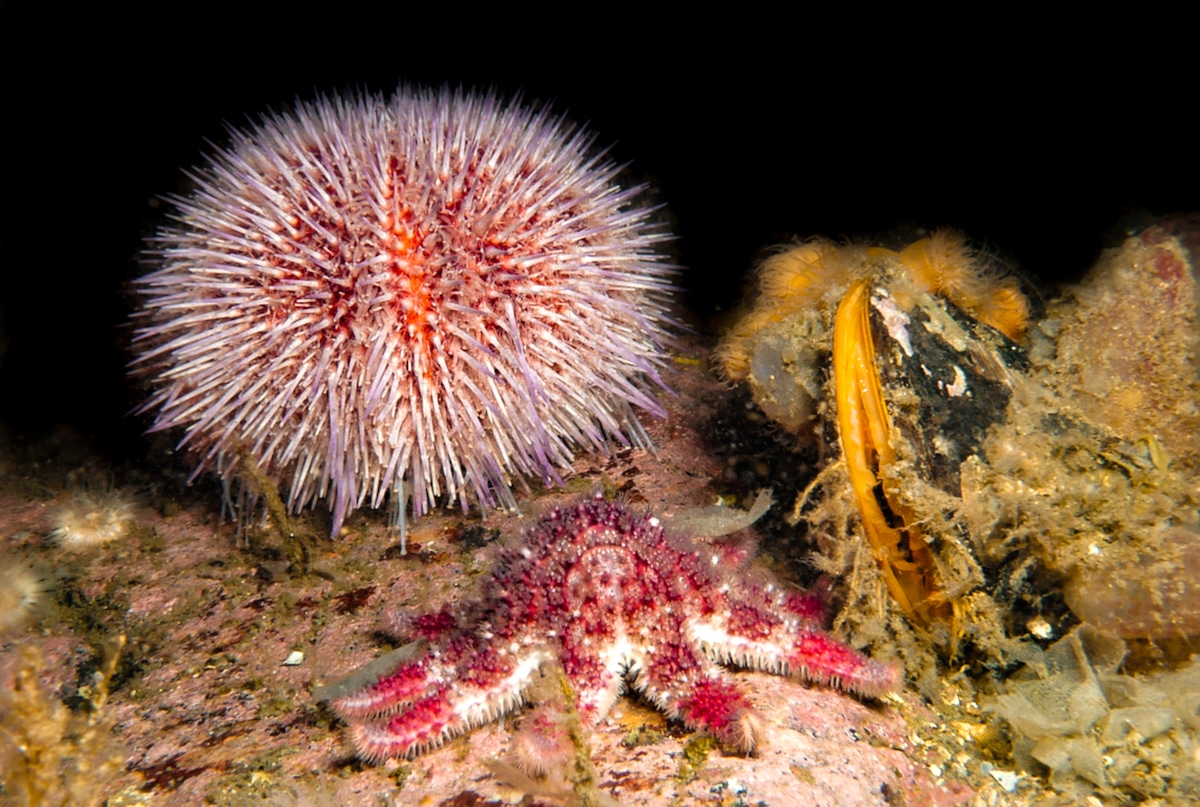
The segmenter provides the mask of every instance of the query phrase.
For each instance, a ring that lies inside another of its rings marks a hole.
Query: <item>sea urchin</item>
[[[642,187],[622,189],[615,181],[620,168],[592,149],[594,137],[543,110],[460,91],[402,89],[388,100],[376,95],[318,98],[231,134],[233,142],[190,175],[196,188],[188,198],[174,198],[175,220],[154,238],[153,257],[161,266],[138,281],[141,301],[132,372],[149,380],[153,431],[182,428],[184,445],[227,483],[247,456],[286,489],[291,511],[328,496],[335,534],[353,509],[411,491],[414,517],[441,502],[512,504],[510,482],[528,475],[554,484],[576,448],[646,442],[633,407],[661,416],[654,389],[662,387],[672,270],[657,248],[668,236],[651,222],[652,209],[637,204]]]

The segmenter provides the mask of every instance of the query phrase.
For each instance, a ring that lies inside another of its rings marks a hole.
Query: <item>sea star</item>
[[[371,683],[331,698],[335,711],[350,723],[357,753],[367,761],[413,756],[517,707],[542,664],[557,662],[575,689],[579,713],[586,724],[594,725],[609,711],[626,681],[672,717],[749,753],[759,741],[750,702],[719,665],[724,663],[781,674],[792,674],[874,698],[895,688],[900,670],[874,661],[821,631],[823,603],[813,595],[738,580],[722,566],[720,546],[702,545],[665,531],[657,518],[596,498],[547,512],[519,545],[504,549],[476,599],[411,619],[407,631],[419,641]]]

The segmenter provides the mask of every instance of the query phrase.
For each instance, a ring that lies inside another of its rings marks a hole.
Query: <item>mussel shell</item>
[[[960,466],[967,457],[978,453],[990,426],[1004,420],[1017,376],[1029,370],[1029,361],[1021,347],[990,326],[977,321],[943,298],[921,292],[903,308],[886,288],[879,286],[872,288],[870,322],[881,386],[894,429],[906,440],[921,477],[950,495],[960,496]]]

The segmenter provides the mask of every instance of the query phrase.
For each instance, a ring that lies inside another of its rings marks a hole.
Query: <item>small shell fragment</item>
[[[1011,793],[1015,791],[1018,783],[1018,776],[1015,772],[1006,770],[992,769],[988,773],[1006,792]]]
[[[1042,616],[1038,616],[1026,622],[1026,626],[1029,632],[1038,639],[1047,640],[1053,637],[1054,633],[1052,625]]]
[[[282,662],[282,666],[298,666],[304,661],[304,653],[301,651],[295,650],[290,652],[286,659]]]

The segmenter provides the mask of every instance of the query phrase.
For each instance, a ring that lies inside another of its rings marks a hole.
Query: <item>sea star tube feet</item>
[[[750,582],[722,566],[720,550],[665,531],[657,518],[596,498],[550,511],[517,544],[504,548],[475,599],[409,620],[407,630],[414,642],[349,685],[340,686],[328,695],[336,712],[349,723],[358,755],[370,761],[413,756],[518,707],[542,665],[557,661],[577,692],[577,707],[585,723],[593,726],[607,714],[626,682],[669,715],[743,752],[753,752],[762,734],[745,693],[720,665],[727,664],[797,677],[875,698],[897,687],[900,669],[874,661],[822,631],[823,605],[815,597],[769,584]]]

